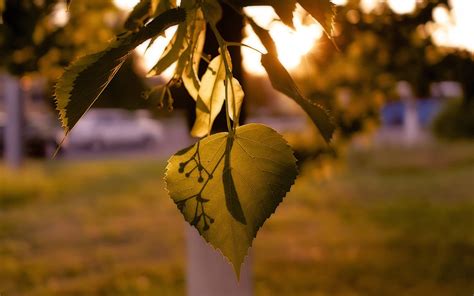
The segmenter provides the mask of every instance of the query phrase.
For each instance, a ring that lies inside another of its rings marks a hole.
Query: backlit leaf
[[[156,65],[150,70],[150,75],[160,75],[175,62],[176,62],[180,55],[184,49],[184,44],[186,36],[187,30],[187,26],[184,22],[179,25],[177,30],[171,42],[165,50],[163,54],[160,58]]]
[[[165,179],[170,196],[189,223],[196,228],[202,237],[229,260],[238,276],[243,261],[259,229],[274,212],[294,182],[297,175],[296,160],[291,149],[280,135],[268,127],[258,124],[249,124],[238,128],[233,136],[227,133],[219,133],[203,139],[196,144],[176,154],[169,160]]]
[[[238,118],[241,111],[241,107],[243,103],[244,96],[244,92],[242,87],[239,82],[236,78],[232,78],[232,79],[228,85],[227,89],[228,107],[229,111],[228,112],[229,115],[231,120],[235,120],[235,118]],[[228,78],[227,81],[229,82]]]
[[[274,9],[277,14],[280,18],[283,23],[292,28],[294,28],[293,19],[293,12],[295,11],[296,7],[296,0],[287,0],[283,1],[279,0],[269,0],[270,4]]]
[[[133,31],[143,26],[147,20],[153,16],[155,10],[159,0],[141,0],[133,9],[126,20],[124,26],[127,29]]]
[[[328,112],[321,106],[303,96],[288,72],[281,63],[278,58],[277,55],[276,47],[267,30],[265,30],[257,25],[253,22],[251,22],[252,27],[259,38],[267,49],[268,53],[262,56],[261,62],[267,73],[272,84],[273,88],[291,98],[303,108],[303,109],[309,116],[320,132],[324,139],[329,143],[335,130],[335,126]]]
[[[188,63],[185,68],[182,78],[183,84],[190,95],[196,102],[197,100],[200,87],[200,80],[197,74],[201,60],[204,46],[206,34],[206,22],[204,18],[203,14],[201,10],[197,10],[195,18],[192,22],[190,30],[193,34],[191,40],[190,45],[192,48],[191,55]]]
[[[225,99],[225,86],[224,82],[226,78],[226,73],[224,61],[221,54],[212,60],[209,65],[208,68],[202,78],[196,105],[196,120],[191,132],[191,135],[195,137],[204,137],[210,133],[213,123],[223,106]]]
[[[56,85],[55,93],[56,107],[59,112],[61,121],[66,133],[70,131],[78,121],[97,99],[104,90],[115,75],[134,48],[143,42],[155,36],[160,34],[167,28],[185,20],[185,11],[182,9],[174,9],[166,12],[156,18],[146,26],[136,33],[121,35],[105,50],[101,52],[85,56],[72,63],[66,70]]]
[[[333,33],[334,25],[336,10],[335,5],[328,0],[298,0],[298,2],[307,12],[311,14],[314,19],[319,22],[327,35],[332,39]]]

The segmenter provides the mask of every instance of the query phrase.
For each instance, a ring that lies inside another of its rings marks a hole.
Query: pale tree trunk
[[[411,146],[415,144],[420,141],[421,136],[422,136],[417,107],[417,100],[413,94],[413,90],[410,84],[405,81],[400,81],[397,86],[397,90],[400,97],[405,106],[404,118],[403,127],[403,141],[406,146]]]
[[[238,281],[231,266],[222,255],[204,241],[199,235],[196,229],[186,224],[187,256],[187,295],[192,296],[248,296],[252,295],[252,289],[250,256],[246,258],[244,265],[241,271],[240,281]]]
[[[251,260],[247,258],[241,272],[240,282],[238,282],[231,265],[223,258],[221,253],[205,243],[194,228],[186,224],[187,262],[187,294],[190,296],[248,296],[252,295]],[[225,5],[223,5],[224,12],[222,21],[217,25],[220,32],[229,39],[227,41],[241,42],[243,32],[243,20],[241,16]],[[242,64],[242,59],[240,49],[236,47],[229,48],[234,67],[233,68],[233,74],[243,85]],[[215,56],[218,54],[218,45],[213,35],[209,30],[206,37],[205,53]],[[227,130],[225,116],[221,113],[214,125],[214,132]],[[244,111],[240,118],[243,122],[246,113]],[[194,122],[194,118],[191,115],[190,122]],[[203,66],[201,73],[206,69]]]
[[[7,167],[13,170],[19,169],[23,161],[23,127],[24,123],[23,116],[23,99],[19,79],[9,75],[3,75],[4,94],[4,98],[6,117],[4,139],[4,156]]]

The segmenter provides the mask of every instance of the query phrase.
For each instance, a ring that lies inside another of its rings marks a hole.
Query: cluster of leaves
[[[196,120],[191,132],[192,136],[202,138],[194,145],[174,155],[169,161],[166,176],[167,187],[170,195],[188,222],[196,228],[204,239],[223,253],[233,265],[237,274],[258,230],[274,211],[291,187],[297,175],[296,161],[291,150],[284,139],[276,132],[262,124],[238,125],[244,93],[238,80],[233,76],[231,59],[227,48],[231,46],[248,46],[240,43],[229,42],[219,32],[216,25],[222,17],[222,5],[228,5],[243,16],[248,21],[266,49],[261,60],[274,88],[295,101],[306,111],[326,141],[330,141],[335,128],[327,112],[317,104],[303,96],[288,72],[278,59],[275,44],[267,31],[259,26],[242,12],[245,6],[266,5],[273,7],[284,23],[292,27],[292,16],[298,2],[319,23],[329,37],[333,34],[334,6],[329,0],[251,0],[244,1],[228,0],[182,0],[179,6],[172,0],[141,0],[125,22],[126,31],[120,35],[103,51],[80,58],[66,69],[56,88],[56,101],[61,120],[67,134],[94,103],[110,82],[127,57],[141,43],[150,40],[150,44],[162,35],[167,28],[177,25],[177,30],[161,57],[151,71],[150,75],[158,75],[175,63],[174,75],[167,83],[152,90],[160,99],[171,107],[173,101],[169,88],[182,84],[196,103]],[[209,58],[203,51],[206,29],[213,32],[219,44],[219,55]],[[228,132],[211,135],[213,122],[223,107],[226,112]],[[206,72],[199,78],[198,68],[201,63],[208,63]]]

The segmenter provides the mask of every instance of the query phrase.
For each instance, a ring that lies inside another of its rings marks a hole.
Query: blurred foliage
[[[335,295],[394,295],[468,295],[473,292],[474,262],[474,201],[470,185],[474,176],[474,143],[454,143],[408,150],[397,148],[350,153],[348,170],[331,166],[324,168],[326,180],[312,163],[303,168],[301,176],[273,218],[264,226],[254,247],[255,295]],[[3,178],[0,194],[0,286],[4,295],[91,295],[185,295],[184,227],[180,214],[164,190],[163,181],[155,177],[163,173],[165,164],[155,160],[122,160],[39,163],[30,163],[20,172],[11,175],[1,166],[0,173]]]
[[[76,57],[102,48],[114,35],[114,31],[117,26],[116,22],[119,21],[116,9],[110,0],[94,0],[74,1],[65,15],[66,2],[62,0],[46,0],[42,1],[24,0],[7,0],[3,16],[4,22],[0,28],[0,52],[2,56],[0,67],[15,75],[21,75],[38,71],[47,78],[57,79],[67,64]]]
[[[112,0],[89,0],[73,1],[66,12],[66,0],[47,0],[43,1],[23,0],[7,0],[4,15],[4,23],[0,25],[0,68],[14,75],[20,76],[32,74],[38,74],[47,79],[51,87],[71,62],[79,57],[103,49],[121,28],[123,19],[122,13],[113,5]],[[143,74],[138,71],[135,56],[132,55],[117,75],[117,79],[111,83],[96,106],[107,108],[143,109],[152,106],[154,102],[147,102],[140,97],[148,87],[143,78]],[[53,89],[46,89],[46,96],[49,100]]]
[[[442,138],[452,139],[463,138],[474,138],[474,103],[465,104],[463,101],[458,99],[459,100],[452,100],[446,104],[444,108],[436,118],[433,124],[433,129],[436,135]]]
[[[455,80],[461,82],[467,101],[474,97],[472,80],[474,68],[474,62],[471,54],[459,50],[442,48],[433,44],[425,25],[432,21],[432,10],[439,5],[450,5],[446,0],[427,0],[419,3],[416,10],[412,14],[399,15],[393,12],[386,3],[380,5],[374,12],[366,13],[360,8],[358,0],[351,0],[347,5],[339,7],[336,23],[336,42],[340,49],[336,50],[330,42],[321,42],[320,47],[312,57],[315,67],[311,76],[318,79],[306,80],[306,89],[315,100],[320,100],[330,109],[335,117],[343,138],[371,127],[377,122],[379,108],[386,101],[399,99],[395,85],[400,81],[407,81],[412,88],[414,96],[418,98],[426,98],[430,96],[430,86],[433,82],[445,80]]]

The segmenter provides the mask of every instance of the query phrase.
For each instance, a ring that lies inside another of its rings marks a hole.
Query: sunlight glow
[[[459,48],[474,52],[474,19],[472,16],[472,11],[474,11],[474,1],[470,0],[451,0],[450,5],[452,9],[451,13],[445,6],[438,6],[433,12],[434,23],[430,23],[429,29],[432,34],[433,39],[436,44],[443,46]]]
[[[321,37],[323,33],[319,24],[312,20],[308,22],[304,20],[306,13],[300,6],[296,9],[294,20],[295,30],[293,30],[279,21],[275,21],[278,17],[272,8],[264,6],[245,8],[245,13],[256,21],[261,26],[269,30],[276,44],[279,58],[283,65],[289,69],[295,69],[301,64],[302,58],[313,49],[316,43]],[[260,75],[265,73],[260,61],[261,55],[257,52],[248,48],[243,48],[242,50],[245,70],[250,73]],[[252,30],[250,26],[245,27],[246,36],[242,42],[256,48],[263,52],[267,52]]]
[[[348,0],[332,0],[330,1],[336,5],[341,5],[339,6],[346,5],[348,1]]]
[[[51,16],[51,22],[54,26],[58,27],[62,27],[66,25],[68,23],[69,19],[69,14],[67,11],[67,5],[63,2],[58,2],[54,7]]]
[[[165,37],[159,37],[148,49],[149,41],[143,43],[137,47],[135,51],[138,53],[141,58],[139,61],[139,66],[147,72],[149,72],[157,62],[163,53],[166,47],[170,41],[177,29],[177,26],[173,26],[165,31]],[[175,67],[175,64],[171,65],[162,75],[167,78],[171,78],[173,75]]]
[[[132,10],[137,3],[138,5],[139,0],[113,0],[114,3],[119,9],[127,11]]]
[[[388,3],[390,7],[395,13],[400,14],[407,14],[412,12],[416,9],[417,1],[415,0],[388,0]]]

